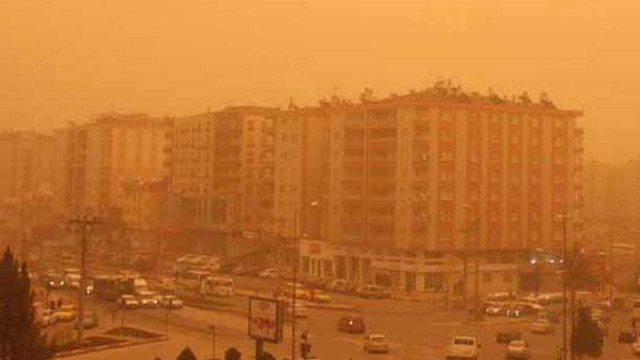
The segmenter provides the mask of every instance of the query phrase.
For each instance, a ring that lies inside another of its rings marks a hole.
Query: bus
[[[204,271],[198,271],[195,270],[191,271],[187,271],[183,273],[179,273],[176,280],[176,290],[179,292],[185,292],[194,293],[203,296],[209,294],[210,281],[212,277],[210,272]]]
[[[234,296],[234,280],[229,277],[212,277],[209,282],[209,287],[213,294],[220,296]]]

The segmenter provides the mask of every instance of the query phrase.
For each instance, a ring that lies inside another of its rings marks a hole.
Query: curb
[[[463,325],[478,326],[492,326],[511,325],[515,325],[527,323],[531,320],[529,319],[519,319],[515,320],[510,320],[494,321],[488,322],[490,321],[484,321],[476,322],[468,320],[463,321],[462,323]]]
[[[167,341],[168,337],[164,335],[156,339],[141,340],[125,341],[121,343],[108,345],[103,345],[89,348],[73,350],[54,354],[51,358],[62,358],[80,355],[84,354],[109,350],[128,347],[132,346],[149,344],[154,343]]]

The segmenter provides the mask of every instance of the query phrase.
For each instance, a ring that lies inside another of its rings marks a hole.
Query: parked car
[[[371,334],[366,336],[365,336],[364,340],[363,349],[365,352],[372,353],[389,353],[389,347],[385,336],[381,334]]]
[[[505,305],[495,304],[488,304],[485,309],[485,313],[490,316],[506,316],[507,308]]]
[[[172,309],[181,309],[183,306],[183,302],[174,295],[166,295],[161,298],[159,303],[163,308]]]
[[[238,267],[238,265],[237,264],[229,263],[223,263],[225,264],[221,264],[218,270],[221,273],[232,273],[234,269]]]
[[[146,290],[142,290],[137,292],[137,299],[139,303],[139,305],[143,308],[151,309],[159,307],[159,303],[155,293],[151,291]]]
[[[351,282],[348,281],[343,279],[335,279],[327,285],[327,290],[334,292],[344,293],[348,293],[354,291],[354,287]]]
[[[640,342],[636,340],[636,342],[632,343],[631,346],[631,350],[632,354],[637,356],[640,355]]]
[[[389,293],[379,286],[371,284],[365,285],[357,289],[357,293],[360,297],[374,299],[385,299],[390,297]]]
[[[338,327],[338,331],[346,333],[357,334],[365,333],[366,329],[365,323],[363,319],[359,317],[348,316],[344,316],[339,319],[337,329]]]
[[[515,359],[516,360],[528,360],[530,357],[530,348],[527,342],[523,340],[513,340],[507,344],[507,352],[506,356],[507,360]]]
[[[535,334],[548,334],[553,332],[553,325],[547,320],[536,320],[531,324],[530,328],[532,333]]]
[[[331,302],[331,296],[327,293],[323,291],[314,289],[310,291],[311,295],[311,301],[319,303],[327,303]]]
[[[125,309],[137,309],[141,306],[140,305],[139,301],[136,299],[134,295],[126,294],[125,295],[121,295],[118,301],[120,308]]]
[[[620,331],[619,335],[618,336],[618,342],[627,344],[631,344],[636,342],[637,340],[637,336],[634,332],[630,331]]]
[[[511,341],[516,340],[521,340],[522,336],[520,331],[516,330],[508,330],[504,331],[501,331],[496,334],[496,342],[504,344],[509,344]]]
[[[452,341],[449,345],[446,350],[446,360],[477,360],[479,357],[480,349],[480,345],[475,337],[463,336],[455,336]]]
[[[278,277],[279,275],[278,271],[276,269],[272,268],[268,268],[258,272],[258,276],[262,278],[269,278],[274,279]]]
[[[237,275],[247,275],[249,270],[246,266],[242,265],[237,265],[239,266],[235,266],[231,271],[232,274]]]

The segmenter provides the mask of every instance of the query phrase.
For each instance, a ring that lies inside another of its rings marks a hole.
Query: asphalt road
[[[309,318],[298,321],[298,334],[305,330],[309,331],[313,352],[323,359],[404,359],[408,360],[443,359],[445,346],[454,335],[477,336],[482,346],[481,359],[505,359],[506,347],[495,342],[495,333],[502,329],[514,328],[521,330],[525,338],[532,346],[532,358],[555,360],[560,348],[561,328],[557,328],[553,335],[536,335],[529,333],[528,324],[502,325],[464,325],[464,315],[459,312],[437,312],[420,303],[413,303],[397,300],[370,300],[353,298],[346,296],[339,300],[355,303],[358,314],[364,318],[370,333],[381,333],[387,336],[391,351],[389,355],[377,355],[367,354],[362,351],[362,336],[344,334],[337,331],[337,320],[346,312],[317,309],[309,309]],[[186,307],[169,313],[162,309],[113,312],[114,304],[94,299],[89,302],[89,308],[99,311],[102,329],[120,325],[122,318],[125,325],[142,327],[164,333],[167,329],[171,338],[179,338],[182,343],[207,351],[210,347],[211,337],[210,325],[216,324],[218,352],[230,346],[235,346],[251,353],[252,343],[246,334],[247,324],[244,315]],[[628,345],[617,344],[617,333],[619,329],[628,327],[628,319],[623,313],[613,317],[610,334],[606,341],[602,359],[617,359],[629,355]],[[283,343],[277,345],[269,344],[265,347],[280,359],[290,356],[291,327],[287,324]],[[238,305],[247,300],[238,298]]]

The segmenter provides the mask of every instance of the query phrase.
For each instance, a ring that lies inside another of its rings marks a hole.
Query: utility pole
[[[86,256],[89,238],[89,234],[95,231],[103,222],[95,218],[79,217],[68,221],[68,224],[72,232],[79,234],[80,248],[80,282],[77,296],[78,310],[77,319],[78,339],[81,340],[83,336],[84,324],[84,317],[85,313],[84,308],[84,300],[86,288],[87,268]]]
[[[610,233],[609,252],[609,286],[609,303],[610,309],[613,309],[613,303],[614,283],[614,278],[613,276],[614,272],[613,249],[613,237]]]
[[[475,224],[476,228],[476,241],[475,264],[475,274],[476,272],[475,281],[474,309],[475,315],[475,321],[481,321],[480,308],[480,298],[479,300],[480,290],[479,292],[480,283],[479,279],[480,273],[479,254],[480,248],[480,240],[479,225],[477,219]]]
[[[292,321],[291,334],[292,338],[291,357],[292,360],[295,360],[296,352],[296,328],[297,316],[296,312],[297,282],[297,276],[299,257],[298,225],[299,211],[300,210],[296,210],[294,214],[293,235],[293,249],[294,253],[293,260],[293,285],[291,290],[292,292]]]
[[[562,349],[562,359],[567,360],[568,349],[567,338],[567,320],[568,316],[567,311],[568,276],[568,266],[567,235],[566,227],[567,225],[567,215],[560,215],[557,217],[563,221],[563,260],[562,258],[563,266],[563,321],[562,325],[563,329],[562,334],[563,334]]]
[[[216,359],[216,329],[215,325],[213,325],[211,326],[212,330],[212,359]]]

